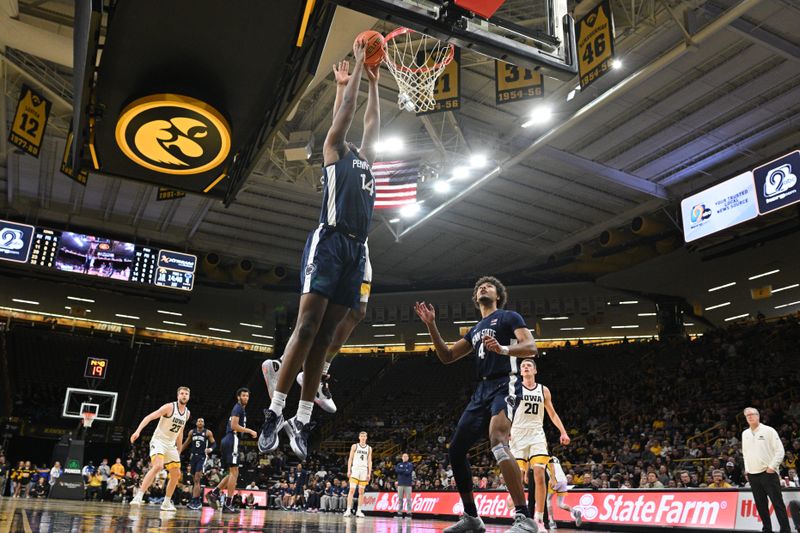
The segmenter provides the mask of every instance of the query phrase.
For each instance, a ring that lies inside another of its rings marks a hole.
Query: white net
[[[83,425],[83,427],[87,428],[91,427],[95,419],[96,415],[95,413],[85,412],[86,413],[82,413]]]
[[[454,49],[452,45],[406,28],[400,28],[386,36],[386,54],[385,63],[396,80],[399,88],[398,107],[410,112],[424,112],[435,108],[434,92],[436,81],[453,58]]]

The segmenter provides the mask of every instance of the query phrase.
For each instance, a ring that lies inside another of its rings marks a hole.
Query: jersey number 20
[[[525,402],[525,408],[524,412],[525,414],[529,414],[538,415],[539,405],[538,403]]]

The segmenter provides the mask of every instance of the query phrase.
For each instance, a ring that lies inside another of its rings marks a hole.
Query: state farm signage
[[[463,513],[463,505],[457,492],[414,492],[412,498],[412,513],[417,514],[448,515],[458,516]],[[511,518],[513,514],[513,508],[509,508],[507,504],[508,493],[503,492],[475,493],[475,501],[479,514],[484,517],[501,518],[499,517]],[[398,497],[396,492],[366,492],[364,498],[364,504],[362,508],[364,511],[395,512],[398,508]]]

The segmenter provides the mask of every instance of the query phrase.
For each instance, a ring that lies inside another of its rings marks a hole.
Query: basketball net
[[[91,427],[96,416],[96,413],[89,412],[85,412],[81,414],[83,420],[82,424],[84,428],[91,428]]]
[[[407,28],[399,28],[385,36],[386,50],[385,63],[396,80],[399,87],[398,106],[406,111],[423,112],[435,109],[434,91],[437,79],[454,57],[454,46]]]

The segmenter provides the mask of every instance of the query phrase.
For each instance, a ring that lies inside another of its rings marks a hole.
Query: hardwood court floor
[[[318,513],[314,514],[279,511],[246,510],[234,515],[223,514],[205,506],[201,512],[180,508],[175,512],[163,512],[155,505],[136,507],[122,504],[60,500],[37,500],[0,498],[0,533],[67,533],[71,532],[94,533],[140,532],[145,533],[172,532],[230,532],[243,533],[261,531],[273,533],[437,533],[454,522],[416,518],[412,520],[383,517],[351,518],[344,519],[341,514]],[[502,533],[511,526],[500,524],[487,524],[487,533]],[[579,530],[560,528],[556,532],[569,533]]]

